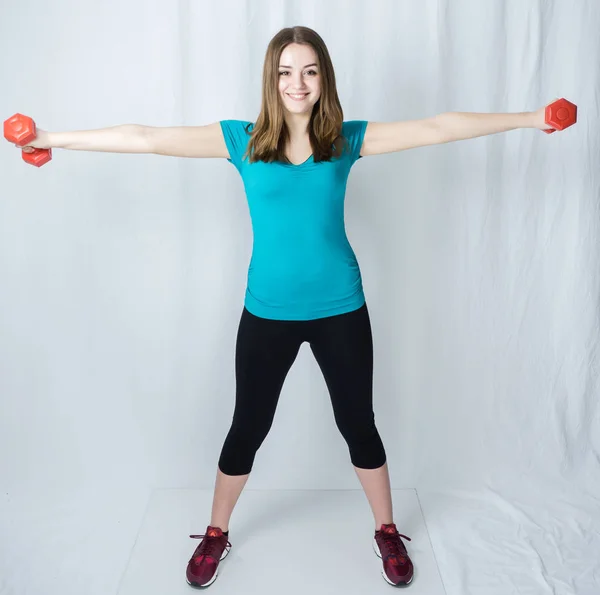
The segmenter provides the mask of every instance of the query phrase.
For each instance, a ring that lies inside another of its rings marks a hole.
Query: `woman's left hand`
[[[545,106],[532,113],[532,117],[533,127],[534,127],[540,130],[548,130],[554,127],[546,123],[545,118],[546,107],[551,104],[555,102],[558,98],[554,99]]]

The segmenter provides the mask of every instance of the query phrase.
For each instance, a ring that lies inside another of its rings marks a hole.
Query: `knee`
[[[256,454],[268,434],[269,428],[258,428],[249,424],[239,425],[233,424],[230,429],[224,442],[219,460],[219,467],[222,472],[228,475],[242,475],[249,474],[252,469]]]
[[[358,444],[368,442],[372,440],[378,436],[378,431],[375,424],[374,416],[366,418],[354,417],[355,418],[337,416],[336,423],[338,429],[348,444]]]
[[[368,423],[351,426],[338,426],[342,435],[347,443],[351,460],[355,467],[367,469],[375,469],[384,465],[386,461],[386,453],[379,433],[374,423]]]

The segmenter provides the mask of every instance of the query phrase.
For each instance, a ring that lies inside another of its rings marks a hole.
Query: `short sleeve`
[[[250,135],[249,131],[253,127],[249,126],[251,122],[239,120],[222,120],[220,123],[225,142],[230,156],[228,161],[234,164],[237,169],[241,171],[243,160],[242,158],[246,151]]]
[[[344,121],[342,128],[342,134],[347,139],[349,147],[351,165],[354,164],[357,160],[361,158],[360,154],[368,122],[363,120],[353,120],[349,121]]]

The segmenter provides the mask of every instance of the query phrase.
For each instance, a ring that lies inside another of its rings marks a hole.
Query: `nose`
[[[296,72],[296,73],[292,75],[292,87],[300,92],[302,92],[305,88],[305,86],[303,82],[302,73]]]

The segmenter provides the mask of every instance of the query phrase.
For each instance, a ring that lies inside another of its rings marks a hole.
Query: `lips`
[[[303,94],[300,96],[295,96],[291,94],[287,94],[292,100],[297,101],[301,101],[305,99],[309,94],[310,93]]]

